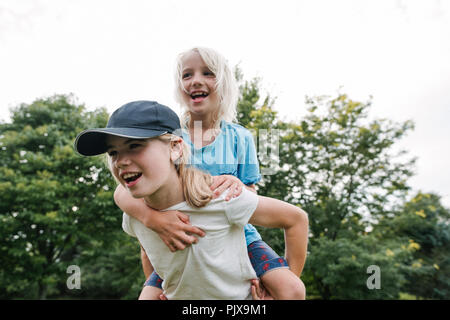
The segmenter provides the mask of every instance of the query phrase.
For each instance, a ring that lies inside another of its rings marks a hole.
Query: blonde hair
[[[181,145],[182,153],[179,159],[177,159],[174,163],[177,173],[181,180],[184,198],[188,205],[192,207],[198,208],[206,206],[212,199],[213,193],[210,189],[213,179],[210,174],[190,166],[188,166],[190,157],[190,150],[187,144],[181,139]],[[180,137],[169,133],[152,139],[158,139],[165,142],[179,141]],[[108,168],[113,173],[112,164],[110,156],[106,154]],[[121,182],[113,174],[114,179],[119,183]]]
[[[215,89],[219,98],[219,107],[217,111],[213,116],[213,129],[220,129],[220,123],[222,119],[228,122],[237,122],[237,104],[239,96],[239,89],[234,75],[228,64],[227,60],[220,54],[216,51],[212,49],[203,47],[194,47],[178,55],[176,62],[175,77],[175,100],[182,106],[183,112],[181,116],[181,123],[183,127],[189,128],[190,114],[183,101],[183,92],[185,92],[182,81],[183,60],[186,55],[194,52],[199,54],[207,66],[214,74],[216,78],[216,84]]]
[[[179,159],[175,161],[174,165],[181,180],[184,197],[189,206],[197,208],[204,207],[212,200],[213,194],[210,188],[210,186],[214,180],[210,174],[188,165],[190,158],[190,150],[188,145],[181,138],[181,143],[182,153]],[[180,140],[180,137],[172,134],[165,134],[157,138],[163,141],[171,142]]]

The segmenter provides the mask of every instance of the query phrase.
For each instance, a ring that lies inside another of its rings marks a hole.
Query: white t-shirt
[[[258,196],[244,187],[241,195],[228,201],[224,200],[228,190],[222,193],[220,197],[211,201],[207,206],[198,209],[189,207],[185,201],[161,211],[176,210],[181,211],[189,216],[191,224],[200,228],[206,232],[205,237],[200,237],[198,243],[192,245],[181,251],[171,252],[157,234],[132,217],[124,213],[122,226],[124,231],[133,237],[137,237],[147,254],[155,270],[163,280],[162,286],[164,293],[168,299],[189,300],[217,299],[226,300],[239,299],[237,300],[251,299],[251,285],[250,280],[257,278],[248,256],[244,230],[244,225],[247,224],[258,204]]]

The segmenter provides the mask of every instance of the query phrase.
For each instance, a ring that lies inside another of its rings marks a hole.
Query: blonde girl
[[[224,196],[227,201],[240,195],[244,189],[256,193],[255,185],[261,178],[253,137],[248,130],[236,123],[236,109],[239,90],[232,71],[224,57],[212,49],[197,47],[182,53],[178,56],[175,74],[175,95],[183,110],[181,118],[182,136],[191,151],[190,165],[209,173],[214,177],[211,188],[216,198],[228,189]],[[172,210],[163,216],[159,211],[150,209],[141,202],[133,199],[120,184],[115,193],[116,204],[125,212],[137,219],[158,234],[171,251],[182,250],[198,240],[196,236],[205,236],[204,231],[190,224],[187,216],[178,211]],[[255,227],[247,223],[244,228],[250,259],[258,277],[271,296],[276,299],[295,299],[302,296],[301,286],[293,286],[291,281],[293,272],[292,265],[290,271],[285,259],[276,254],[262,239]],[[160,286],[162,278],[152,271],[151,263],[142,251],[144,271],[148,278],[147,285]],[[303,263],[300,269],[293,273],[299,277],[303,267]],[[306,256],[306,246],[302,254],[304,263]]]

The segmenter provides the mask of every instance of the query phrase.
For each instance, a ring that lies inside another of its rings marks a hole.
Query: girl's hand
[[[188,216],[180,211],[171,211],[159,212],[157,210],[153,218],[152,229],[159,235],[162,240],[169,248],[171,252],[184,249],[191,244],[198,242],[198,238],[192,235],[194,234],[201,237],[205,236],[205,232],[199,228],[191,225]]]
[[[168,300],[166,296],[163,294],[162,294],[159,296],[160,300],[164,300],[167,301]]]
[[[251,282],[252,283],[251,290],[253,300],[274,300],[272,296],[269,293],[264,287],[260,281],[259,279],[252,279]]]
[[[232,198],[237,197],[242,193],[242,189],[244,185],[237,177],[230,175],[222,175],[218,176],[213,176],[213,182],[210,189],[214,192],[213,199],[217,198],[219,196],[227,189],[230,189],[226,196],[225,200],[227,201]]]

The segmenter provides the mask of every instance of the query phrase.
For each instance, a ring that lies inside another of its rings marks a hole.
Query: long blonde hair
[[[187,144],[181,139],[181,144],[182,153],[179,159],[174,164],[178,174],[181,179],[184,197],[189,206],[197,208],[206,206],[212,199],[213,193],[210,188],[213,181],[213,177],[209,174],[191,166],[188,166],[190,157],[190,150]],[[161,140],[170,142],[180,140],[180,137],[170,134],[165,134],[157,138]]]
[[[176,61],[175,78],[175,100],[181,105],[184,110],[181,116],[181,125],[185,128],[189,128],[190,114],[183,102],[183,95],[184,89],[182,81],[182,77],[183,65],[182,61],[185,56],[190,53],[195,52],[199,54],[209,69],[213,72],[216,77],[216,84],[215,88],[219,99],[219,107],[216,113],[213,117],[213,129],[220,130],[220,123],[222,119],[228,122],[237,122],[237,106],[239,95],[239,91],[236,79],[227,61],[223,56],[213,49],[202,47],[195,47],[179,54]]]

